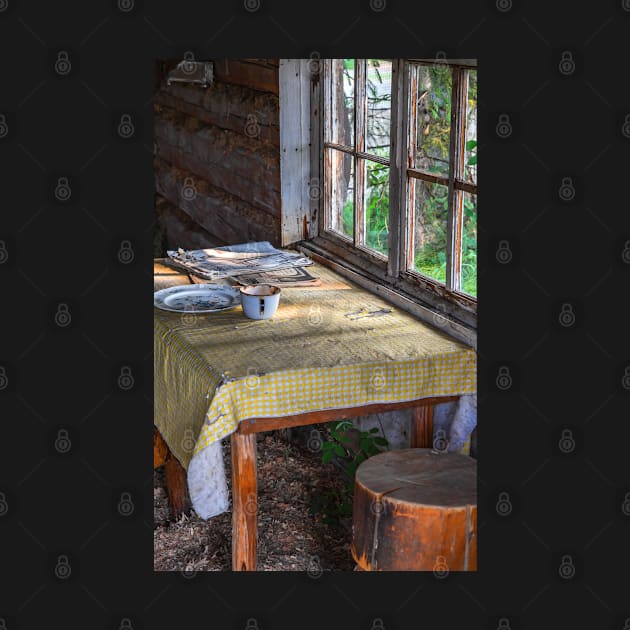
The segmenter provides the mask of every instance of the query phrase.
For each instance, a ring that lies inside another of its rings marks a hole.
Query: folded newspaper
[[[244,285],[271,284],[280,287],[297,287],[320,286],[321,280],[301,267],[286,268],[256,273],[248,273],[240,275],[234,279],[238,284]]]
[[[296,267],[301,267],[313,264],[312,260],[298,253],[280,250],[275,248],[267,241],[233,245],[209,249],[167,251],[168,256],[172,264],[204,279],[214,280],[243,275]]]

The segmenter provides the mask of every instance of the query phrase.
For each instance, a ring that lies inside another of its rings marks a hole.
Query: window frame
[[[330,119],[332,68],[332,59],[320,60],[320,72],[312,80],[316,88],[312,94],[315,115],[312,126],[312,144],[318,158],[312,165],[314,179],[324,184],[319,196],[318,221],[318,235],[311,242],[315,249],[328,254],[376,282],[438,315],[432,322],[438,326],[443,322],[467,329],[469,333],[476,335],[477,317],[477,298],[452,288],[455,284],[455,275],[460,272],[460,262],[451,260],[454,243],[462,236],[455,227],[463,221],[453,221],[454,212],[449,212],[447,231],[447,282],[443,284],[406,267],[414,254],[411,250],[412,236],[410,228],[413,220],[412,178],[448,185],[449,205],[461,216],[464,191],[477,194],[477,186],[458,179],[463,172],[463,149],[466,108],[465,70],[477,68],[476,60],[392,59],[392,86],[389,160],[381,158],[374,160],[389,165],[390,221],[388,252],[387,258],[359,244],[356,226],[358,213],[362,210],[355,202],[355,223],[354,236],[351,240],[330,229],[327,205],[330,198],[330,165],[326,163],[329,150],[340,150],[372,160],[374,155],[357,149],[357,116],[355,116],[354,146],[350,147],[332,142],[325,124]],[[445,177],[416,169],[411,162],[415,138],[413,125],[418,117],[410,99],[417,78],[416,63],[435,64],[447,64],[453,68],[453,94],[459,107],[451,106],[451,147],[449,151],[449,176]],[[355,76],[361,71],[360,64],[355,63]],[[461,256],[461,245],[454,249]]]

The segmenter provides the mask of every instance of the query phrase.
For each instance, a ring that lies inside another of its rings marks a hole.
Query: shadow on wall
[[[177,65],[177,60],[157,61],[154,103],[154,155],[156,230],[154,241],[155,257],[163,256],[167,248],[195,249],[251,241],[268,241],[277,246],[281,239],[280,158],[279,135],[279,59],[213,59],[214,82],[206,87],[190,83],[167,83],[168,71]]]
[[[155,195],[155,204],[156,221],[154,230],[153,245],[153,252],[154,258],[166,257],[166,251],[181,247],[185,249],[200,249],[220,246],[226,244],[213,236],[196,223],[183,211],[159,195]]]

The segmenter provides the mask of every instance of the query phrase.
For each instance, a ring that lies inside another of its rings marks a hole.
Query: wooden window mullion
[[[415,183],[409,177],[410,171],[415,165],[418,112],[417,94],[418,68],[405,62],[406,69],[405,76],[405,123],[407,127],[405,137],[404,187],[406,218],[404,230],[402,269],[406,271],[413,268],[414,262],[415,205]]]
[[[406,142],[405,144],[407,112],[405,97],[406,74],[404,61],[400,59],[392,60],[392,93],[390,127],[390,176],[389,183],[390,191],[388,255],[388,275],[394,278],[399,276],[401,267],[404,269],[404,242],[406,231]]]
[[[365,160],[356,154],[365,152],[365,129],[367,108],[366,89],[366,59],[355,59],[355,66],[355,155],[354,159],[355,173],[354,234],[354,246],[363,246],[365,242],[365,206],[364,202],[365,166]]]
[[[328,151],[326,147],[331,138],[332,120],[333,116],[332,107],[332,60],[328,59],[325,62],[324,86],[322,98],[322,103],[324,108],[323,115],[323,125],[322,129],[323,137],[323,149],[321,157],[321,171],[323,179],[323,190],[324,212],[320,214],[320,228],[322,233],[332,228],[332,206],[331,202],[332,196],[331,174],[329,166]]]
[[[451,136],[449,162],[448,215],[447,230],[446,273],[446,290],[459,290],[461,285],[462,219],[463,213],[463,194],[461,190],[455,188],[455,181],[463,179],[464,166],[466,93],[465,74],[461,68],[455,67],[453,71],[451,106]]]

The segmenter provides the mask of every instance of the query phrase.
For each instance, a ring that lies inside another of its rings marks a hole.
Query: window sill
[[[449,306],[439,305],[437,307],[393,284],[387,284],[377,277],[367,272],[364,264],[360,266],[339,258],[334,252],[321,245],[329,245],[320,236],[312,240],[297,242],[294,246],[305,255],[310,257],[316,262],[329,267],[350,280],[363,287],[443,332],[476,349],[477,345],[476,316],[476,310],[467,318],[469,322],[463,322],[449,311]],[[451,303],[450,308],[454,308]]]

